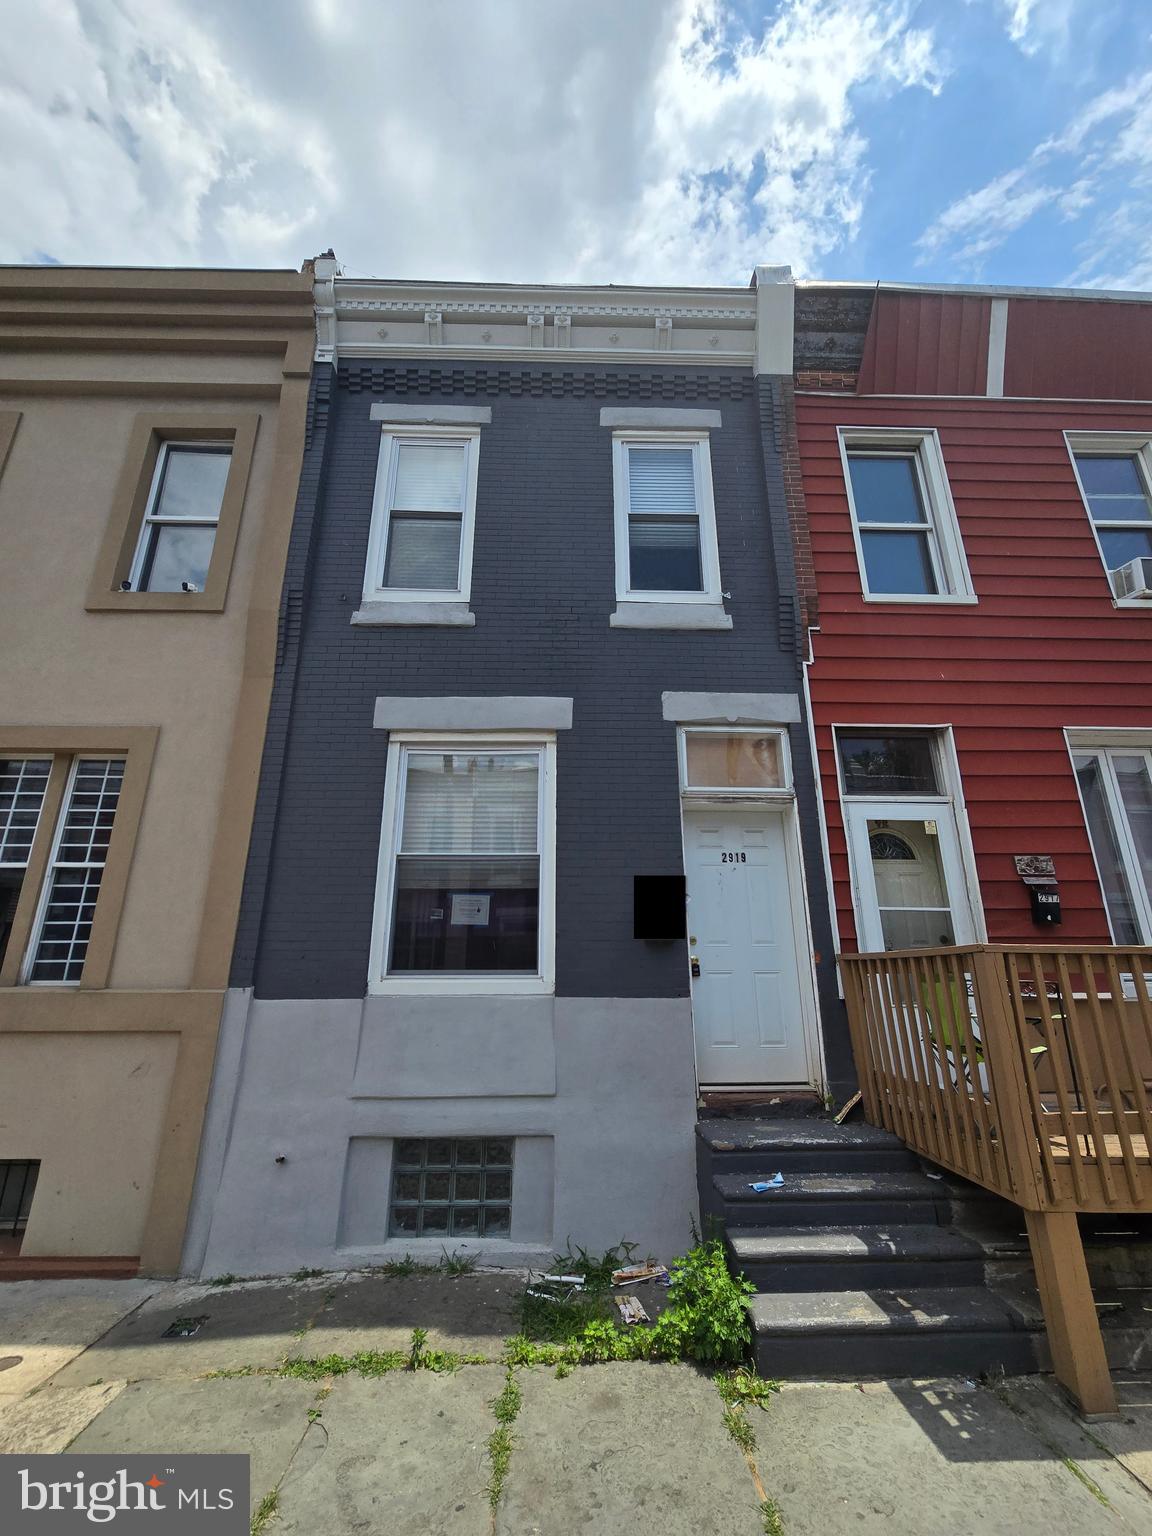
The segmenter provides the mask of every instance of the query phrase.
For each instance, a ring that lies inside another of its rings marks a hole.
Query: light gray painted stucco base
[[[697,1209],[694,1160],[696,1090],[690,1005],[688,999],[365,999],[321,1001],[260,1000],[234,989],[227,1000],[184,1260],[185,1274],[284,1273],[303,1267],[365,1266],[408,1252],[435,1260],[445,1245],[492,1263],[539,1264],[570,1242],[601,1251],[625,1238],[643,1252],[669,1259],[688,1245]],[[392,1138],[507,1134],[516,1137],[511,1240],[388,1238]]]

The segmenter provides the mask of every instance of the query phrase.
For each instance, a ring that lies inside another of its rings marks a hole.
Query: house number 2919
[[[746,852],[740,851],[723,851],[721,855],[721,863],[745,863],[747,860]]]

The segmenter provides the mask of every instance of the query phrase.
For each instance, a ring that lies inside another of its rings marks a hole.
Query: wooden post
[[[1084,1417],[1117,1416],[1119,1407],[1107,1363],[1099,1321],[1094,1305],[1076,1213],[1026,1210],[1025,1218],[1056,1378],[1074,1399]]]

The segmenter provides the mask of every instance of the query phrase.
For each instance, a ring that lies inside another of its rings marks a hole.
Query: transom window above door
[[[837,731],[836,738],[842,785],[846,795],[937,795],[941,793],[939,772],[932,738],[926,735],[876,734],[855,734],[848,731]]]
[[[370,600],[467,601],[470,591],[480,431],[476,430],[428,428],[416,433],[385,430],[382,434],[363,595]]]
[[[786,731],[771,728],[738,730],[700,728],[683,730],[681,734],[681,781],[685,795],[761,795],[791,791],[791,770]]]
[[[840,443],[864,598],[868,600],[958,602],[975,601],[938,438],[932,429],[840,429]]]
[[[670,433],[652,437],[618,434],[614,439],[617,598],[621,601],[720,603],[721,595],[708,438],[707,434]]]

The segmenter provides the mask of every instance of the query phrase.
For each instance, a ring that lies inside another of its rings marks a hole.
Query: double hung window
[[[552,945],[552,789],[554,748],[550,742],[454,740],[428,744],[394,740],[390,748],[372,979],[375,990],[546,991],[550,980]]]
[[[614,440],[617,596],[620,601],[676,603],[720,603],[721,597],[708,438],[706,433],[669,433],[656,436],[617,435]]]
[[[1078,482],[1104,567],[1111,575],[1117,596],[1123,597],[1113,574],[1133,560],[1152,558],[1152,449],[1148,442],[1115,434],[1086,438],[1073,435],[1069,437]]]
[[[479,441],[479,431],[428,428],[416,433],[385,430],[382,435],[364,591],[366,600],[467,601],[470,589]]]
[[[211,563],[232,456],[232,444],[165,442],[160,447],[135,556],[128,579],[130,590],[144,592],[204,592]]]
[[[864,597],[874,600],[927,601],[975,601],[938,439],[932,430],[840,429],[840,441]]]

